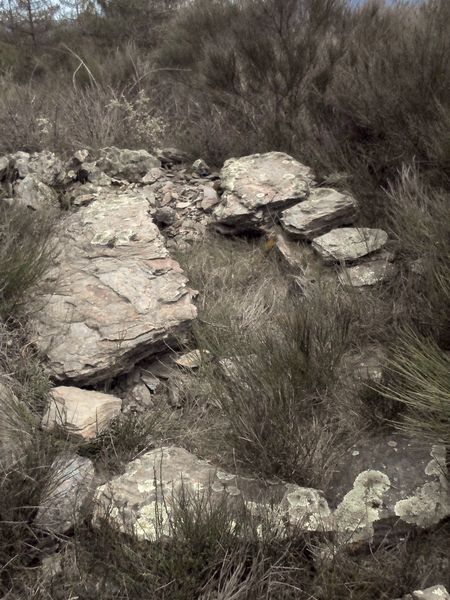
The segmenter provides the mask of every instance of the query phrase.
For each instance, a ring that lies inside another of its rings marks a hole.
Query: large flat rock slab
[[[139,537],[151,540],[162,534],[170,536],[170,519],[180,494],[191,499],[207,498],[211,503],[220,502],[226,498],[230,507],[240,508],[244,506],[256,515],[266,507],[272,507],[291,522],[301,522],[304,529],[315,530],[329,515],[329,508],[320,491],[280,482],[266,482],[256,479],[241,477],[219,469],[181,448],[173,447],[163,447],[149,452],[129,463],[124,474],[97,489],[94,500],[96,507],[93,524],[101,526],[102,519],[107,518],[119,529],[126,533],[133,533]]]
[[[86,439],[91,439],[104,430],[112,419],[120,414],[122,406],[122,400],[114,396],[90,390],[84,390],[79,388],[66,386],[58,386],[51,391],[49,404],[42,420],[42,426],[46,429],[52,429],[56,427],[61,427],[69,433],[80,436]]]
[[[381,540],[392,533],[400,536],[414,528],[425,529],[434,525],[450,515],[450,493],[447,469],[445,463],[445,449],[442,445],[420,444],[397,433],[386,433],[375,438],[363,440],[350,449],[340,465],[336,465],[334,479],[327,493],[331,506],[336,506],[335,514],[338,527],[344,533],[354,527],[353,540]]]
[[[335,229],[314,239],[312,246],[326,264],[330,264],[338,262],[354,262],[383,248],[387,241],[388,237],[386,232],[380,229],[361,227],[357,228],[349,227],[342,227],[344,228]]]
[[[280,221],[284,229],[292,239],[311,240],[325,233],[334,228],[351,224],[356,216],[357,212],[357,202],[351,195],[341,193],[331,188],[318,188],[312,190],[308,199],[282,212],[280,217]]]
[[[91,203],[65,218],[63,231],[59,236],[60,258],[44,282],[52,293],[32,299],[29,306],[36,333],[36,344],[46,357],[48,367],[56,381],[89,384],[106,379],[127,371],[139,360],[164,348],[166,344],[184,332],[196,314],[187,280],[177,262],[170,258],[162,237],[148,213],[150,206],[145,195],[136,190],[126,192],[105,187]]]
[[[220,230],[226,233],[228,226],[230,233],[258,229],[264,221],[265,217],[294,205],[308,198],[310,185],[314,182],[311,169],[300,163],[288,155],[280,152],[270,152],[265,154],[256,154],[238,158],[232,158],[226,161],[221,172],[221,186],[223,190],[220,204],[215,207],[212,216],[212,224],[222,226]]]

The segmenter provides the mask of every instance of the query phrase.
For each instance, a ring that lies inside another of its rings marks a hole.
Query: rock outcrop
[[[145,194],[134,190],[123,191],[112,188],[106,188],[96,194],[90,203],[64,220],[64,233],[59,237],[60,255],[58,262],[44,281],[53,293],[30,300],[36,334],[36,344],[46,356],[49,369],[56,380],[82,384],[93,383],[128,370],[140,359],[162,349],[167,342],[182,334],[196,314],[187,280],[176,261],[170,258],[161,235],[149,214],[149,203]]]
[[[233,158],[226,161],[221,172],[221,187],[223,191],[220,204],[213,210],[211,223],[215,228],[224,233],[234,233],[261,229],[265,222],[270,222],[279,212],[307,199],[313,180],[311,169],[303,165],[291,157],[281,152],[271,152],[264,154],[257,154],[239,158]]]
[[[129,182],[139,182],[151,169],[160,167],[160,160],[144,150],[133,150],[121,149],[114,147],[110,147],[100,150],[100,157],[95,163],[98,168],[109,176],[113,178],[125,180]]]

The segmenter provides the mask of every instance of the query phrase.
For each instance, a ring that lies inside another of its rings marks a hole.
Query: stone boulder
[[[35,526],[55,534],[62,534],[66,532],[82,518],[82,509],[92,490],[95,473],[92,461],[86,457],[74,456],[65,456],[57,458],[51,466],[52,475],[42,497],[38,511],[34,521]]]
[[[241,477],[221,470],[181,448],[167,447],[153,450],[128,464],[126,472],[97,489],[94,499],[95,506],[94,524],[101,526],[102,518],[107,518],[123,532],[134,534],[144,539],[154,540],[158,535],[171,535],[170,516],[176,508],[177,498],[182,493],[194,499],[206,496],[213,504],[227,498],[230,506],[238,509],[245,506],[256,515],[272,506],[293,523],[301,522],[304,529],[314,530],[319,526],[318,519],[326,519],[330,513],[327,504],[320,491],[295,485]]]
[[[46,357],[48,368],[56,381],[83,384],[91,384],[130,370],[139,360],[163,349],[186,331],[196,312],[187,280],[177,262],[170,258],[162,237],[148,213],[149,205],[147,198],[137,190],[122,191],[116,188],[104,188],[90,204],[67,216],[63,223],[64,232],[59,236],[60,257],[43,282],[52,293],[42,294],[29,299],[29,306],[35,328],[35,342]]]
[[[318,188],[312,190],[308,199],[282,212],[280,218],[280,222],[292,239],[311,240],[325,233],[334,228],[351,224],[356,216],[357,212],[357,204],[355,199],[349,195],[341,193],[333,189],[327,188]]]
[[[78,435],[86,439],[94,438],[99,433],[106,428],[111,420],[120,414],[122,405],[122,400],[112,395],[71,387],[60,386],[52,390],[48,407],[42,419],[42,426],[46,429],[52,429],[58,426],[73,434]]]
[[[14,196],[13,203],[22,205],[35,210],[55,209],[59,208],[58,196],[53,188],[39,180],[36,175],[30,174],[18,182],[14,189]]]
[[[388,237],[386,232],[380,229],[344,227],[345,228],[335,229],[314,239],[312,243],[312,247],[320,256],[325,264],[331,264],[337,262],[354,262],[383,248],[387,241]]]
[[[18,152],[10,155],[19,178],[23,179],[28,175],[33,175],[35,179],[49,186],[50,186],[64,179],[65,171],[63,163],[54,153],[47,151],[43,151],[30,154],[25,152]]]
[[[100,150],[100,157],[96,162],[96,166],[110,177],[125,180],[129,182],[138,182],[153,168],[160,167],[160,161],[154,156],[144,150],[135,150],[121,149],[114,147],[110,147]]]
[[[279,152],[270,152],[265,154],[258,154],[227,160],[221,172],[221,185],[223,192],[220,204],[213,209],[211,224],[224,233],[235,233],[241,231],[261,229],[265,219],[308,198],[310,185],[314,182],[311,170],[286,154]]]

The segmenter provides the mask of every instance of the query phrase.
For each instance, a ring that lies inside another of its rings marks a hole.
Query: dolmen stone
[[[307,199],[313,180],[311,169],[300,163],[290,156],[280,152],[270,152],[265,154],[256,154],[238,158],[232,158],[226,161],[221,172],[221,185],[223,192],[220,203],[213,209],[211,224],[224,233],[233,233],[259,229],[266,219],[275,213],[279,212]]]
[[[122,400],[112,395],[89,390],[84,390],[76,387],[58,386],[51,391],[49,404],[42,420],[42,426],[46,429],[52,429],[56,427],[61,427],[69,433],[80,436],[86,439],[92,439],[104,430],[112,419],[120,414],[122,406]]]
[[[375,252],[378,251],[384,247],[388,239],[387,233],[383,230],[363,227],[356,228],[352,227],[342,227],[344,228],[335,229],[314,239],[312,243],[312,247],[326,264],[330,264],[338,262],[354,262]]]
[[[35,342],[46,358],[46,362],[52,376],[58,382],[77,384],[91,384],[130,370],[139,360],[164,349],[185,332],[197,312],[192,302],[193,293],[178,263],[169,256],[162,236],[148,213],[149,205],[147,198],[137,190],[123,191],[116,188],[101,188],[95,200],[65,218],[59,239],[60,255],[54,267],[47,275],[43,283],[48,291],[30,299],[29,306],[35,330]]]
[[[311,240],[325,233],[334,228],[351,224],[357,215],[357,204],[355,199],[351,196],[329,188],[316,188],[311,191],[308,199],[282,212],[280,217],[280,221],[284,229],[292,239],[305,240]]]

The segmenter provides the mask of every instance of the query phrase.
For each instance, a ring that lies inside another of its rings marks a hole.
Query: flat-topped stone
[[[29,300],[29,306],[36,334],[36,344],[46,357],[51,374],[59,382],[92,383],[129,371],[138,360],[164,349],[166,345],[184,333],[196,314],[187,280],[177,262],[169,257],[163,238],[150,216],[148,198],[138,190],[121,191],[114,188],[101,188],[90,203],[66,218],[63,223],[63,232],[59,237],[60,256],[53,269],[47,274],[44,283],[52,292]]]
[[[221,185],[223,192],[220,204],[215,207],[212,214],[212,224],[222,226],[221,232],[227,233],[227,226],[231,233],[241,231],[258,229],[264,221],[265,217],[294,205],[308,198],[310,186],[313,182],[312,170],[288,155],[280,152],[270,152],[265,154],[256,154],[238,158],[232,158],[226,161],[221,172]]]
[[[76,387],[58,386],[51,391],[49,404],[42,420],[42,426],[46,429],[52,429],[57,426],[64,428],[68,432],[89,439],[94,438],[99,433],[104,430],[112,419],[120,414],[122,405],[121,399],[111,395],[89,390],[84,390]]]
[[[358,228],[350,227],[335,229],[314,239],[312,243],[312,247],[320,256],[324,262],[328,264],[338,262],[353,262],[377,251],[384,247],[388,238],[387,234],[384,230],[362,227]]]
[[[285,231],[294,239],[311,240],[327,232],[333,228],[351,224],[357,213],[357,202],[351,195],[341,193],[331,188],[316,188],[311,191],[308,199],[282,212],[280,217],[280,221]]]

